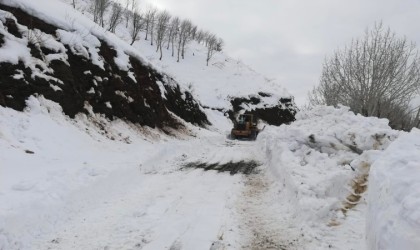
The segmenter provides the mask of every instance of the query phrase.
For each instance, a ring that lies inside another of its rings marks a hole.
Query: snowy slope
[[[89,14],[83,15],[69,5],[58,1],[51,1],[43,0],[39,1],[21,0],[17,1],[3,0],[4,4],[25,9],[34,15],[67,30],[74,30],[69,34],[65,32],[62,39],[67,40],[66,44],[82,39],[86,39],[84,35],[91,33],[95,36],[106,41],[117,50],[119,65],[123,71],[131,67],[125,54],[133,55],[145,62],[152,63],[154,67],[163,72],[167,73],[181,84],[183,88],[191,90],[194,96],[198,98],[204,106],[227,109],[230,107],[229,98],[234,96],[239,97],[251,95],[257,95],[259,91],[275,95],[267,104],[271,105],[276,104],[281,97],[291,98],[290,94],[278,83],[268,79],[253,70],[240,61],[231,58],[221,53],[216,54],[209,67],[205,66],[205,58],[206,48],[193,41],[189,45],[185,59],[178,63],[175,58],[170,57],[170,51],[165,51],[164,60],[158,61],[159,55],[155,52],[156,48],[150,45],[150,41],[144,41],[144,34],[139,35],[141,39],[132,46],[128,44],[129,39],[128,32],[123,23],[119,25],[116,32],[117,36],[99,27],[88,18]],[[82,1],[78,3],[80,9],[88,9],[88,2]],[[93,59],[95,64],[101,65],[100,59]],[[88,51],[95,55],[95,48]]]
[[[95,72],[93,76],[101,81],[123,84],[129,80],[141,85],[143,77],[148,77],[158,85],[163,99],[167,99],[167,87],[175,89],[179,87],[183,98],[191,96],[203,107],[207,109],[206,114],[211,117],[219,114],[215,112],[229,113],[229,118],[233,120],[233,116],[239,109],[248,111],[257,110],[266,114],[260,116],[268,123],[275,124],[287,123],[293,120],[296,109],[291,95],[276,82],[267,79],[244,64],[221,53],[216,54],[209,67],[205,66],[206,48],[194,41],[190,42],[187,48],[186,57],[177,63],[175,59],[169,55],[171,51],[164,49],[164,60],[160,61],[154,47],[143,39],[144,34],[140,34],[140,39],[132,46],[128,45],[129,38],[127,29],[123,23],[118,26],[115,35],[107,31],[90,20],[90,15],[87,10],[90,6],[88,1],[78,1],[77,6],[84,14],[72,8],[68,1],[41,1],[35,2],[26,0],[18,1],[3,0],[3,4],[23,9],[32,15],[50,24],[57,26],[57,31],[53,26],[42,32],[19,24],[17,28],[24,37],[17,38],[12,34],[5,31],[0,31],[4,35],[5,45],[0,49],[4,52],[0,60],[15,65],[20,61],[32,71],[31,77],[41,79],[48,82],[51,89],[57,92],[69,91],[61,86],[70,84],[64,81],[72,76],[59,77],[54,75],[54,71],[61,70],[57,65],[57,61],[71,66],[74,72],[74,64],[73,55],[89,59],[94,66],[102,70],[113,66],[113,71],[121,71],[115,76],[107,76],[103,73]],[[152,76],[139,76],[138,66],[133,64],[132,57],[151,69],[157,69],[158,77],[154,71]],[[90,89],[85,82],[80,88],[86,88],[86,94],[100,98],[102,94],[100,90],[102,86],[97,87],[97,80],[94,79]],[[198,121],[190,121],[183,115],[170,108],[176,104],[166,103],[167,108],[183,119],[201,125],[208,123],[200,113]],[[117,104],[105,100],[100,100],[95,103],[101,102],[108,103],[96,107],[91,103],[95,111],[100,110],[106,113]],[[40,52],[47,50],[55,53],[47,53],[43,56],[35,56],[31,44],[35,47],[39,46]],[[25,79],[29,76],[21,74],[23,68],[18,67],[15,71],[14,79]],[[235,107],[232,102],[238,98],[245,98],[246,102],[239,107]],[[127,99],[128,106],[134,99],[124,91],[119,95]],[[6,12],[2,12],[2,22],[6,22],[9,15],[18,23],[15,17]],[[79,79],[93,73],[89,67],[84,75],[78,74]],[[134,121],[139,118],[130,117],[129,121]],[[65,113],[69,109],[63,105]],[[149,107],[146,100],[143,106]],[[9,53],[15,49],[18,53]],[[116,100],[120,97],[111,97]],[[67,47],[71,51],[70,56]],[[110,118],[113,114],[107,114]],[[50,93],[46,96],[54,95]],[[79,113],[81,108],[79,103]]]
[[[156,45],[151,46],[150,35],[146,42],[144,32],[140,32],[139,40],[134,43],[133,47],[144,57],[157,68],[173,77],[185,89],[189,90],[204,106],[214,108],[230,110],[230,98],[235,97],[239,97],[258,96],[258,92],[270,93],[274,97],[265,99],[263,103],[267,105],[277,105],[280,98],[293,98],[277,81],[268,79],[252,69],[241,61],[230,57],[222,52],[216,53],[207,68],[206,63],[206,57],[207,49],[202,45],[193,40],[187,46],[185,58],[178,63],[176,56],[172,57],[171,48],[166,49],[167,42],[164,43],[163,59],[159,60],[160,55],[156,51]],[[119,24],[116,30],[116,35],[126,41],[127,43],[131,41],[129,31],[125,26],[125,22]],[[89,5],[89,1],[77,1],[77,9],[84,11],[86,16],[91,16],[88,12]],[[68,0],[61,0],[65,3],[72,3]]]

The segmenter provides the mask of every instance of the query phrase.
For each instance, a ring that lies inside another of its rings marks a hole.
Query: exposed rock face
[[[63,43],[65,50],[65,60],[56,56],[57,52],[41,43],[28,39],[28,47],[35,66],[31,68],[21,60],[15,64],[7,62],[0,63],[0,105],[22,111],[26,107],[25,100],[32,95],[41,95],[60,104],[65,114],[72,117],[81,112],[88,114],[90,108],[96,113],[102,114],[111,119],[116,117],[135,123],[152,127],[171,127],[176,128],[180,125],[170,112],[191,123],[202,126],[209,124],[206,116],[199,105],[189,93],[181,90],[176,82],[160,73],[133,56],[127,55],[129,59],[130,69],[126,71],[120,69],[115,62],[118,52],[104,41],[100,40],[99,53],[100,59],[103,63],[103,67],[98,66],[85,56],[74,52],[74,49]],[[36,29],[53,37],[58,41],[58,28],[24,12],[19,9],[6,6],[0,4],[0,9],[10,12],[14,18],[7,18],[3,25],[5,29],[0,32],[0,48],[5,44],[5,37],[1,32],[20,39],[25,35],[19,27],[23,26],[27,27],[28,32]],[[165,89],[166,94],[160,92]],[[42,72],[38,74],[34,71]]]
[[[232,121],[234,121],[237,114],[241,112],[249,113],[253,114],[258,118],[264,121],[269,124],[278,126],[282,124],[288,124],[295,121],[295,115],[298,110],[292,98],[282,98],[278,100],[276,104],[264,104],[263,99],[266,98],[270,98],[271,94],[259,92],[258,95],[250,96],[247,98],[233,98],[231,102],[233,110],[229,112],[229,116]]]
[[[184,120],[193,124],[201,126],[210,125],[210,123],[207,119],[206,115],[202,112],[199,105],[189,91],[182,92],[177,84],[172,79],[168,79],[168,82],[173,84],[166,84],[165,87],[166,95],[165,93],[166,98],[165,102],[167,105],[168,109],[176,114]],[[180,95],[183,98],[179,98]]]

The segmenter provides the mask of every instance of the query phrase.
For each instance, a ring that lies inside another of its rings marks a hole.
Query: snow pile
[[[337,108],[320,106],[311,110],[298,113],[297,121],[288,126],[274,127],[268,127],[262,132],[258,141],[265,151],[267,159],[267,165],[274,180],[272,197],[283,203],[289,204],[280,211],[282,218],[286,213],[291,218],[289,222],[294,231],[303,231],[310,247],[318,248],[327,248],[331,245],[343,249],[348,244],[358,244],[357,249],[363,248],[363,242],[356,239],[363,238],[363,216],[356,206],[364,206],[363,194],[369,167],[387,146],[398,136],[399,132],[393,130],[387,125],[388,120],[362,117],[353,113],[346,107]],[[339,242],[327,241],[333,238],[333,234],[348,235]],[[313,241],[318,238],[323,238],[323,241]]]
[[[420,130],[414,129],[410,132],[399,137],[372,166],[369,178],[367,223],[367,233],[369,248],[373,250],[380,249],[400,249],[411,250],[420,249],[420,171]]]

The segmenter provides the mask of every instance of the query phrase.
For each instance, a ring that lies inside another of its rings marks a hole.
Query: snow
[[[420,215],[419,211],[420,203],[420,196],[418,190],[420,190],[420,170],[419,166],[420,158],[420,130],[414,128],[412,131],[401,136],[396,140],[372,166],[369,178],[370,185],[369,186],[367,221],[367,234],[369,249],[403,249],[412,250],[420,248]]]
[[[82,56],[88,59],[91,59],[92,63],[98,66],[102,69],[104,69],[104,63],[101,58],[99,54],[99,50],[100,42],[96,37],[88,33],[86,34],[82,34],[78,31],[69,32],[67,31],[58,29],[57,31],[58,39],[64,44],[69,45],[73,54]]]
[[[149,42],[141,39],[133,45],[148,58],[153,65],[157,65],[178,82],[182,88],[190,91],[193,95],[203,106],[227,110],[231,106],[230,101],[231,97],[245,97],[258,96],[258,92],[264,92],[272,94],[272,96],[263,98],[259,96],[262,100],[261,105],[265,104],[269,106],[277,105],[280,98],[291,98],[291,96],[278,82],[274,82],[254,71],[242,62],[229,57],[222,52],[216,53],[210,66],[206,66],[205,59],[206,50],[203,46],[192,41],[188,48],[186,57],[178,64],[175,57],[171,57],[171,51],[164,49],[163,53],[166,60],[159,60]],[[218,64],[223,65],[223,67],[217,66]]]
[[[353,193],[352,182],[367,174],[368,168],[388,145],[398,136],[398,132],[394,131],[387,125],[387,121],[375,118],[367,118],[355,115],[345,107],[336,108],[319,106],[311,110],[299,112],[297,116],[297,121],[288,126],[283,125],[279,127],[267,127],[261,134],[258,141],[265,152],[267,160],[267,167],[273,179],[272,196],[269,200],[281,200],[284,205],[280,206],[283,222],[293,229],[287,238],[294,239],[304,242],[305,246],[296,249],[367,249],[364,242],[359,240],[364,238],[364,213],[366,205],[363,193],[361,199],[355,207],[344,213],[343,209],[346,205],[346,198]],[[298,231],[303,231],[305,236],[299,238]]]
[[[58,105],[40,96],[28,98],[28,107],[23,113],[0,107],[0,150],[8,153],[0,155],[1,170],[7,177],[0,182],[0,249],[160,249],[180,247],[180,249],[256,249],[285,246],[289,249],[368,249],[360,239],[364,237],[366,203],[363,196],[359,203],[344,214],[341,209],[351,191],[351,180],[366,173],[366,164],[372,164],[400,133],[389,129],[384,120],[356,116],[345,108],[320,107],[300,113],[295,123],[278,127],[267,126],[255,142],[228,140],[224,129],[232,126],[219,111],[206,110],[209,119],[220,127],[212,131],[189,127],[194,137],[182,135],[171,137],[151,129],[141,128],[119,120],[109,121],[90,112],[90,116],[79,115],[73,120],[65,116]],[[222,164],[250,160],[259,162],[258,173],[248,176],[184,168],[185,164],[195,162]],[[351,143],[364,151],[358,155],[346,143]],[[308,138],[314,134],[315,142]],[[378,131],[386,136],[377,136]]]
[[[5,37],[5,43],[0,49],[0,61],[3,62],[8,62],[12,64],[18,64],[19,60],[21,60],[27,62],[31,57],[29,48],[27,47],[27,43],[22,39],[17,38],[7,33],[6,34],[2,33]]]
[[[162,249],[178,242],[186,249],[201,249],[196,246],[211,245],[220,233],[220,225],[229,221],[230,208],[234,207],[236,197],[242,184],[242,177],[213,172],[205,173],[201,170],[178,171],[188,155],[206,155],[209,147],[200,147],[201,140],[186,141],[164,136],[159,133],[145,131],[146,137],[139,134],[137,129],[121,121],[110,122],[98,117],[93,121],[83,115],[74,120],[64,116],[58,105],[41,97],[28,99],[28,107],[24,113],[0,107],[1,116],[0,125],[0,145],[2,152],[9,152],[1,155],[2,171],[8,176],[0,183],[0,249],[43,249],[49,247],[64,249],[73,248],[90,249],[107,247],[111,249],[131,248],[139,244],[145,245],[145,249]],[[99,122],[107,128],[106,135],[94,124]],[[35,154],[27,154],[24,150],[31,150]],[[228,224],[226,230],[232,229]]]

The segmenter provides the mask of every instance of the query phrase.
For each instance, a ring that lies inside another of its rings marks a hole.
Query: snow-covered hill
[[[0,61],[3,65],[1,81],[5,84],[0,90],[0,104],[20,110],[25,106],[25,100],[31,95],[37,94],[59,103],[66,114],[72,117],[79,112],[87,113],[90,106],[93,112],[103,114],[110,118],[116,117],[152,127],[178,127],[168,110],[183,120],[202,126],[210,124],[206,116],[229,115],[232,120],[236,113],[252,110],[268,123],[277,125],[293,121],[296,110],[293,99],[278,83],[269,81],[245,65],[226,56],[221,53],[215,56],[210,66],[205,66],[206,48],[193,40],[187,50],[185,59],[178,63],[169,54],[169,50],[165,50],[164,60],[159,61],[154,47],[142,38],[130,47],[127,28],[121,23],[117,28],[116,35],[107,31],[90,20],[88,11],[83,15],[68,4],[60,1],[41,1],[35,2],[26,0],[14,1],[4,0],[2,13]],[[78,6],[82,9],[87,9],[90,1],[79,1]]]

